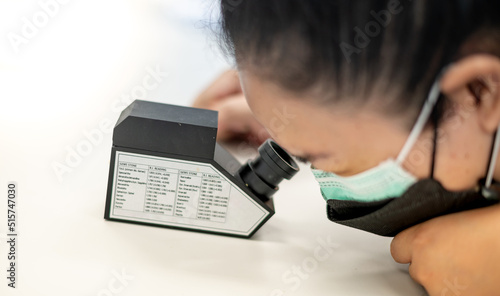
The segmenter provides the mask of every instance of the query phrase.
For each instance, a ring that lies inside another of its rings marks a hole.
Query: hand
[[[442,216],[405,230],[395,237],[391,245],[391,252],[394,259],[400,263],[410,263],[409,272],[413,279],[424,286],[430,296],[500,296],[500,206],[491,206],[491,207]]]
[[[241,88],[239,78],[237,72],[232,69],[224,73],[201,94],[195,100],[193,107],[215,110],[219,111],[219,126],[217,138],[219,141],[242,140],[258,145],[270,137],[265,129],[254,117],[247,103]]]

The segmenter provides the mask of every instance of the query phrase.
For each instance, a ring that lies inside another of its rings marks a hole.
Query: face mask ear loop
[[[433,111],[441,92],[440,89],[439,78],[433,85],[430,92],[428,97],[413,129],[410,134],[407,141],[403,147],[399,155],[396,160],[398,164],[402,164],[408,155],[420,136],[431,115],[432,111]]]
[[[494,170],[497,162],[500,145],[500,125],[495,134],[491,152],[490,157],[490,161],[488,169],[487,174],[485,185],[485,186],[488,190],[491,186],[493,181]]]
[[[490,155],[490,161],[485,182],[485,184],[481,186],[480,191],[481,195],[485,198],[489,200],[499,201],[500,197],[497,191],[491,187],[493,180],[494,170],[497,162],[500,145],[500,125],[495,134]]]
[[[436,104],[441,94],[440,81],[443,76],[453,64],[450,64],[442,69],[431,88],[431,89],[420,114],[406,142],[396,160],[397,164],[401,165],[408,156],[408,155],[420,136],[433,111]]]

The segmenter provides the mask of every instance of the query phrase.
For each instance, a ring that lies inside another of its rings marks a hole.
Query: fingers
[[[200,108],[212,109],[214,104],[226,99],[233,95],[242,93],[241,87],[238,74],[235,70],[228,70],[220,76],[204,91],[196,98],[193,104],[193,107]]]
[[[412,259],[412,244],[413,244],[417,229],[419,228],[419,225],[407,229],[399,234],[392,240],[390,248],[392,257],[397,262],[403,264],[411,263]]]
[[[219,111],[219,123],[218,140],[223,141],[238,139],[243,139],[252,143],[253,144],[260,144],[268,138],[270,137],[265,129],[254,117],[243,95],[229,96],[227,100],[226,100],[216,105],[216,107]]]
[[[242,92],[238,74],[235,70],[230,70],[225,72],[220,76],[202,93],[196,98],[192,107],[208,109],[219,111],[219,125],[217,138],[219,141],[240,140],[244,140],[253,144],[260,144],[270,137],[265,129],[254,117],[250,109]]]

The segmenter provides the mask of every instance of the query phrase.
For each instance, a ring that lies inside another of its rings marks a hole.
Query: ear
[[[462,59],[451,67],[444,75],[441,81],[441,89],[444,95],[450,98],[459,93],[467,93],[467,96],[475,99],[476,109],[480,126],[486,133],[492,133],[500,126],[500,58],[492,55],[480,54],[475,54]]]

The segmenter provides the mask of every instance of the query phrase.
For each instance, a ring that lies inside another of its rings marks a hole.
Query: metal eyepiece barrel
[[[285,179],[289,180],[299,171],[299,167],[290,155],[281,147],[275,142],[271,140],[268,140],[259,147],[259,156],[243,165],[238,172],[241,178],[249,189],[263,200],[269,199],[274,193],[278,191],[278,184]]]

